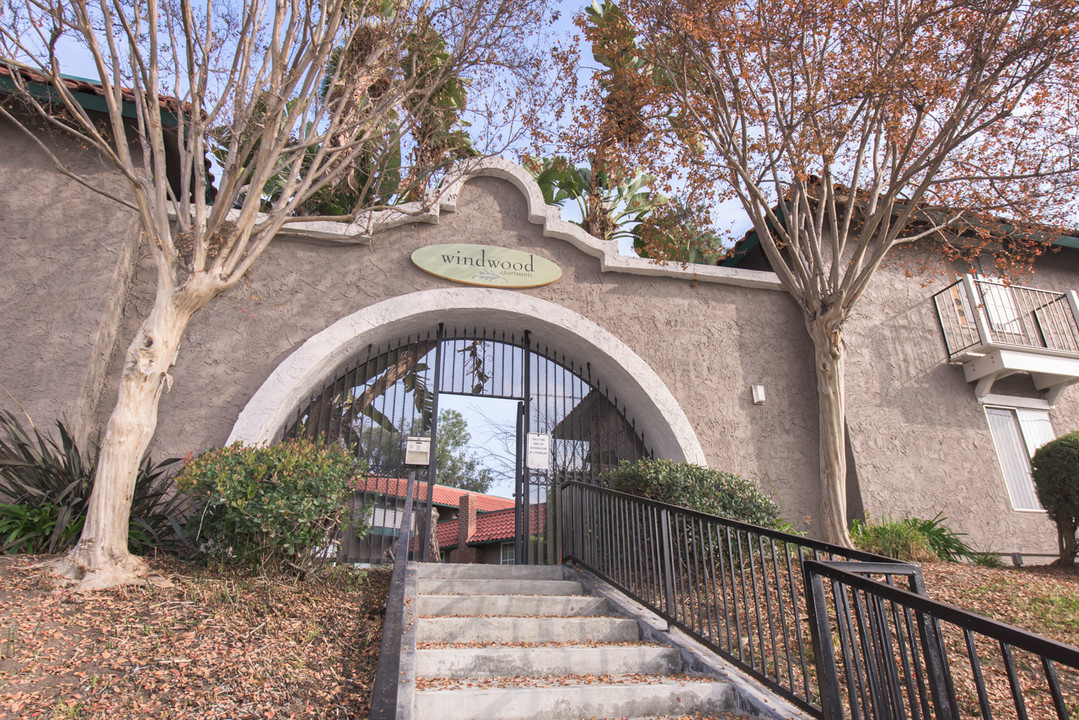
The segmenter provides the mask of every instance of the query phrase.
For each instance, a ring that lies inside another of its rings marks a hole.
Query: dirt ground
[[[291,578],[253,578],[242,573],[220,572],[163,560],[151,560],[153,570],[168,580],[170,587],[145,586],[83,594],[56,588],[31,566],[39,558],[0,555],[0,718],[88,718],[365,718],[378,655],[388,572],[336,572],[323,579],[300,582]]]
[[[31,566],[41,558],[0,555],[0,718],[96,719],[153,718],[366,718],[378,652],[388,573],[376,570],[362,575],[341,571],[319,580],[253,578],[242,573],[219,572],[166,560],[151,560],[154,571],[167,579],[170,587],[144,586],[84,594],[56,588]],[[1048,568],[990,569],[952,563],[932,563],[922,566],[931,597],[1079,646],[1079,571]]]

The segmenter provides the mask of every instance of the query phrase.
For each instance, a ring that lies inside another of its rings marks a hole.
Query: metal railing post
[[[1075,327],[1079,329],[1079,294],[1074,290],[1069,290],[1066,294],[1067,299],[1071,312],[1072,318],[1075,323]],[[1074,341],[1078,347],[1079,345],[1079,338],[1076,338],[1072,332],[1072,328],[1068,328],[1069,335],[1072,335],[1073,343]]]
[[[665,611],[670,617],[674,617],[674,563],[671,545],[669,511],[661,508],[660,519],[662,543],[663,573],[664,578],[665,598],[664,603]]]
[[[972,275],[968,273],[962,276],[962,282],[971,310],[982,346],[992,342],[991,330],[988,323],[984,305],[980,298],[980,293],[976,285],[976,281]]]
[[[923,651],[924,660],[928,674],[929,692],[938,718],[942,720],[952,720],[959,717],[946,654],[944,650],[943,639],[938,622],[933,617],[916,610],[915,615]]]
[[[819,699],[824,720],[841,720],[843,716],[843,708],[838,671],[827,608],[827,601],[822,576],[812,571],[813,561],[805,561],[802,567],[808,615],[811,630],[812,644],[818,676]]]
[[[399,680],[402,639],[404,635],[403,621],[405,594],[405,581],[412,530],[411,522],[414,506],[417,471],[409,473],[403,517],[397,541],[382,633],[378,663],[371,698],[370,719],[375,720],[392,720],[397,717],[400,680]]]

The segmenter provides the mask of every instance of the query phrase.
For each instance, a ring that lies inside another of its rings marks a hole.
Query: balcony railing
[[[995,347],[1029,348],[1064,355],[1079,356],[1079,301],[1074,290],[1064,293],[1006,284],[999,281],[964,275],[960,280],[934,295],[934,301],[946,342],[950,360],[963,360]]]

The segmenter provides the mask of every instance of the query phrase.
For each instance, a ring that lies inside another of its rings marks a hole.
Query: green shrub
[[[78,539],[85,519],[85,515],[77,515],[61,526],[57,524],[61,515],[60,508],[50,503],[37,506],[31,506],[12,504],[0,504],[0,552],[38,554],[52,552],[54,547],[64,548],[72,546]]]
[[[316,551],[329,545],[335,538],[351,495],[351,482],[359,470],[354,457],[337,445],[325,446],[299,437],[273,446],[245,447],[241,443],[211,450],[187,463],[177,482],[192,498],[196,507],[189,520],[188,534],[197,540],[207,555],[223,563],[239,565],[258,571],[291,567],[303,571],[309,567]]]
[[[939,559],[933,551],[927,538],[919,528],[908,520],[896,520],[886,519],[878,523],[869,524],[860,520],[854,520],[851,530],[851,537],[855,546],[864,551],[887,556],[898,560],[912,562],[925,562]]]
[[[981,565],[996,567],[1002,564],[998,556],[976,551],[962,540],[967,534],[954,531],[944,523],[946,517],[941,511],[933,519],[907,518],[900,520],[886,518],[879,523],[869,524],[856,519],[852,525],[851,536],[856,547],[867,551],[889,556],[900,560],[918,562],[932,560],[943,560],[953,562],[967,561]]]
[[[975,554],[972,560],[976,565],[989,568],[1005,568],[1004,562],[1000,555],[992,552],[980,552]]]
[[[626,461],[604,474],[601,480],[612,489],[662,502],[765,527],[776,528],[780,523],[778,506],[751,482],[736,475],[689,464],[670,461],[645,459],[634,463]]]
[[[956,562],[963,560],[975,561],[979,554],[964,542],[961,538],[966,536],[966,533],[960,533],[953,530],[944,524],[946,516],[940,511],[932,520],[909,518],[905,521],[920,532],[925,538],[930,549],[941,560]]]
[[[1069,566],[1074,565],[1078,545],[1076,533],[1079,528],[1079,431],[1059,437],[1038,449],[1032,459],[1034,485],[1039,501],[1057,527],[1060,543],[1061,554],[1055,564]]]
[[[63,422],[56,421],[59,441],[35,430],[28,432],[14,415],[0,412],[0,552],[55,553],[68,549],[77,542],[85,519],[99,454],[96,443],[85,454],[80,450]],[[182,548],[182,538],[178,533],[184,499],[177,496],[169,472],[178,459],[154,463],[148,455],[139,466],[133,497],[129,530],[129,551],[143,554],[156,548],[172,551]]]

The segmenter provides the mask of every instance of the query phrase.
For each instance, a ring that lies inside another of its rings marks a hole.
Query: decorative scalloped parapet
[[[469,180],[476,177],[494,177],[507,181],[519,190],[527,201],[530,222],[543,226],[543,236],[568,242],[582,252],[599,259],[602,271],[649,276],[678,278],[699,282],[725,284],[772,290],[784,290],[775,273],[707,265],[683,265],[678,263],[660,262],[620,255],[616,243],[594,237],[575,224],[562,219],[560,207],[545,204],[541,191],[533,176],[523,167],[502,158],[490,157],[464,161],[455,168],[454,177],[424,203],[410,203],[394,208],[374,212],[349,224],[326,221],[289,223],[281,232],[290,236],[349,243],[369,242],[374,235],[408,223],[438,223],[441,212],[455,212],[461,188]]]

